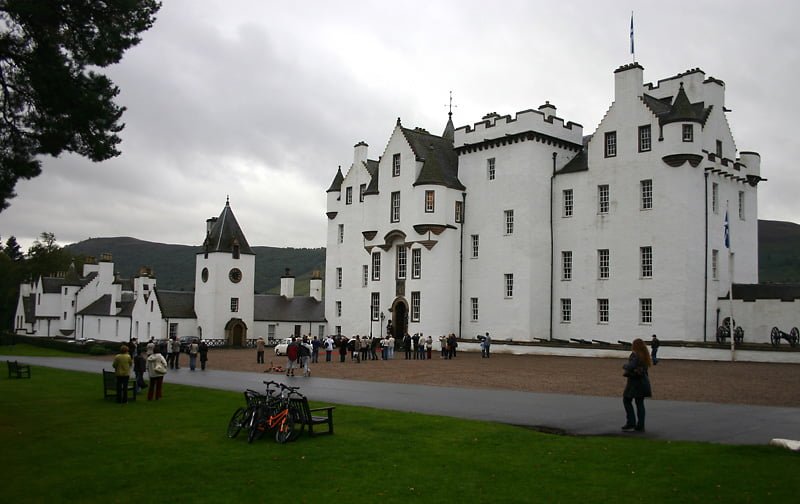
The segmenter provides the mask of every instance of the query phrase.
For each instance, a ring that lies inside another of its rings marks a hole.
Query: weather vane
[[[452,110],[455,106],[457,109],[457,105],[453,105],[453,102],[452,91],[449,91],[449,104],[448,104],[444,106],[449,107],[449,111],[447,115],[452,116]]]

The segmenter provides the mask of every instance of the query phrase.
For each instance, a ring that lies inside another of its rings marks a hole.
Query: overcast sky
[[[206,218],[219,215],[227,197],[251,245],[321,247],[326,243],[325,194],[340,164],[345,171],[352,161],[354,143],[366,141],[371,159],[380,157],[398,116],[406,127],[423,127],[439,135],[447,120],[448,93],[453,91],[455,127],[476,123],[487,113],[512,114],[550,102],[558,107],[557,116],[583,125],[585,135],[593,132],[613,100],[613,70],[630,62],[629,22],[634,7],[636,60],[644,67],[644,82],[655,82],[695,67],[726,83],[726,106],[737,149],[761,153],[763,183],[759,185],[759,218],[800,222],[800,170],[796,165],[797,76],[800,71],[800,3],[793,1],[690,1],[662,2],[532,1],[379,1],[165,0],[154,26],[109,74],[121,90],[117,103],[126,107],[120,157],[98,164],[73,155],[44,159],[42,176],[18,183],[10,208],[0,213],[0,239],[15,235],[25,249],[44,231],[53,232],[61,245],[93,237],[129,236],[150,241],[195,245],[203,242]]]

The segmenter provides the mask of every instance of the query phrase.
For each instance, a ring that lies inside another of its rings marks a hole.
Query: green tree
[[[12,261],[20,261],[25,257],[21,251],[21,247],[17,241],[16,237],[12,235],[8,239],[4,248],[3,251]]]
[[[156,0],[0,0],[0,87],[2,91],[0,126],[0,211],[8,207],[18,180],[33,178],[41,173],[40,155],[57,156],[66,151],[79,154],[94,161],[102,161],[118,155],[119,133],[124,125],[119,121],[125,109],[113,103],[120,89],[109,79],[95,70],[118,62],[125,51],[140,41],[139,34],[152,26],[161,3]]]

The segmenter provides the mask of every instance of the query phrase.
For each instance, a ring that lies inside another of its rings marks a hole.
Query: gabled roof
[[[54,293],[60,293],[61,288],[65,282],[65,278],[47,277],[42,277],[41,280],[43,293],[47,294]]]
[[[588,144],[592,137],[592,135],[587,135],[583,137],[583,146],[576,156],[575,156],[560,169],[555,173],[557,174],[574,173],[588,170]]]
[[[340,165],[334,178],[329,189],[325,192],[341,192],[341,188],[344,178]]]
[[[231,209],[227,200],[225,206],[205,239],[203,246],[203,252],[223,252],[232,253],[234,250],[234,246],[238,245],[240,254],[255,255],[248,243]]]
[[[183,291],[167,291],[156,289],[156,294],[162,314],[163,318],[179,318],[196,319],[197,317],[194,308],[194,293]]]
[[[324,302],[318,301],[313,297],[307,296],[288,298],[278,295],[256,295],[254,299],[254,320],[259,321],[314,322],[325,322],[324,307]]]
[[[370,181],[366,189],[364,194],[379,194],[378,188],[379,174],[378,168],[379,164],[378,161],[372,160],[367,160],[365,166],[367,170],[371,177]]]
[[[465,186],[458,180],[458,157],[454,149],[452,141],[429,133],[425,130],[400,128],[409,144],[417,160],[423,163],[421,170],[414,185],[441,185],[452,189],[465,190]]]
[[[110,316],[112,314],[111,307],[111,294],[107,294],[102,296],[86,307],[77,313],[80,315]]]
[[[659,124],[663,125],[676,122],[696,122],[701,124],[705,123],[712,110],[713,106],[705,107],[703,102],[691,103],[686,94],[682,83],[680,83],[680,88],[673,102],[670,97],[658,99],[646,94],[642,97],[644,103],[659,119]]]

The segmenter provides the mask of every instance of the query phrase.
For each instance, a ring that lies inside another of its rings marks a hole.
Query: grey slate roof
[[[423,163],[421,170],[414,185],[439,185],[458,190],[466,190],[465,186],[458,180],[458,157],[453,146],[453,141],[429,133],[425,130],[402,128],[401,130],[408,142],[418,161]]]
[[[379,176],[378,165],[379,167],[378,161],[372,160],[367,160],[366,164],[366,168],[369,173],[371,177],[369,185],[366,189],[364,194],[379,194],[378,188]]]
[[[592,137],[592,135],[587,135],[582,138],[583,144],[581,149],[576,156],[575,156],[560,169],[556,171],[556,174],[561,174],[579,172],[588,170],[588,144]]]
[[[645,104],[659,119],[659,124],[663,125],[676,122],[696,122],[701,124],[705,123],[712,109],[712,105],[706,108],[703,102],[691,103],[686,95],[682,82],[673,102],[671,97],[658,99],[644,93],[642,99]]]
[[[259,321],[314,322],[321,322],[325,321],[324,309],[324,302],[318,301],[314,298],[309,296],[294,297],[289,299],[284,296],[276,295],[256,295],[254,299],[254,320]]]
[[[233,253],[235,244],[239,246],[239,252],[242,254],[255,255],[250,247],[231,209],[227,200],[225,206],[205,239],[202,252],[222,252]]]
[[[344,178],[342,172],[340,165],[334,178],[330,186],[326,192],[341,192],[341,186],[343,182]]]
[[[107,294],[102,296],[86,307],[78,312],[78,315],[110,316],[112,314],[111,307],[111,294]]]
[[[197,317],[194,308],[194,293],[183,291],[168,291],[156,289],[155,292],[164,318],[179,318],[196,319]]]

